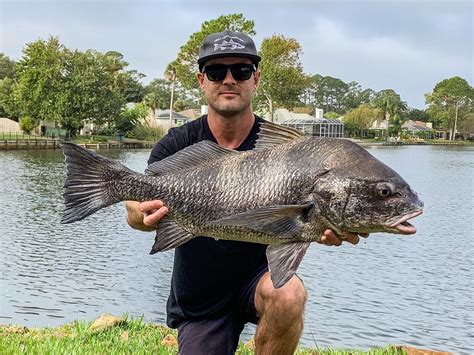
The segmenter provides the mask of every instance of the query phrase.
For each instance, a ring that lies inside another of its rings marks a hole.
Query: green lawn
[[[76,322],[55,328],[36,328],[28,329],[24,327],[0,326],[0,354],[124,354],[177,354],[176,332],[164,326],[146,323],[139,319],[129,319],[125,316],[114,325],[94,327],[92,322]],[[373,348],[368,351],[341,349],[299,349],[297,353],[301,355],[318,354],[371,354],[375,355],[388,354],[405,354],[401,349],[393,347]],[[241,343],[236,354],[254,354],[251,346],[247,346]]]

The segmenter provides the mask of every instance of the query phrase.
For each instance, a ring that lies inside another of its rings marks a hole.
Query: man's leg
[[[238,345],[239,337],[244,325],[242,322],[237,321],[231,312],[229,312],[219,317],[211,319],[196,321],[192,321],[186,322],[179,327],[178,335],[179,355],[234,355],[236,349]]]
[[[296,275],[291,279],[282,287],[278,289],[274,288],[268,272],[261,277],[257,285],[255,296],[255,307],[260,318],[257,326],[257,330],[255,336],[256,354],[260,355],[275,354],[294,354],[299,341],[303,327],[304,319],[304,307],[307,297],[307,293],[301,280]]]

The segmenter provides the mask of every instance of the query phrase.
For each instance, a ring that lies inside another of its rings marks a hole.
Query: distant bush
[[[164,134],[164,132],[163,128],[159,127],[152,127],[147,125],[139,124],[138,124],[134,126],[134,127],[129,133],[128,131],[127,137],[141,140],[154,141],[158,141]]]
[[[20,129],[26,134],[31,134],[36,127],[37,127],[38,123],[36,120],[29,116],[24,116],[20,118],[20,123],[19,121]]]

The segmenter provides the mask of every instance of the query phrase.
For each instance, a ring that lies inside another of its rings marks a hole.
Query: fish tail
[[[65,209],[61,219],[61,223],[66,224],[81,220],[101,209],[123,200],[123,199],[118,193],[118,189],[114,188],[114,182],[122,176],[129,175],[132,171],[119,163],[99,155],[89,150],[69,142],[62,142],[61,147],[65,156],[67,168],[67,173],[64,188],[64,195]]]

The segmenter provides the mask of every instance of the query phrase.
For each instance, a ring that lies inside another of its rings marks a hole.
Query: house
[[[299,130],[308,135],[324,137],[344,137],[344,125],[342,121],[338,119],[329,119],[321,117],[322,110],[316,110],[318,117],[313,116],[306,113],[297,113],[291,112],[285,109],[277,109],[274,114],[274,122],[281,124],[283,126],[294,128]]]
[[[0,118],[0,132],[3,133],[21,133],[22,131],[20,128],[19,123],[15,121],[8,118],[2,118],[4,117]]]
[[[165,127],[169,128],[170,126],[170,112],[169,108],[164,110],[156,110],[154,118],[155,118],[155,122],[160,126],[165,128]],[[172,126],[180,126],[190,121],[191,121],[191,119],[185,116],[174,111],[173,112],[172,110],[171,115]]]
[[[409,120],[402,124],[402,131],[406,131],[407,132],[412,136],[417,134],[424,133],[423,135],[426,139],[427,138],[431,139],[435,137],[435,132],[432,127],[432,123],[430,122],[417,121],[411,120]]]
[[[188,110],[180,111],[179,110],[178,114],[182,115],[188,118],[193,120],[199,118],[202,114],[200,109],[186,109]]]

